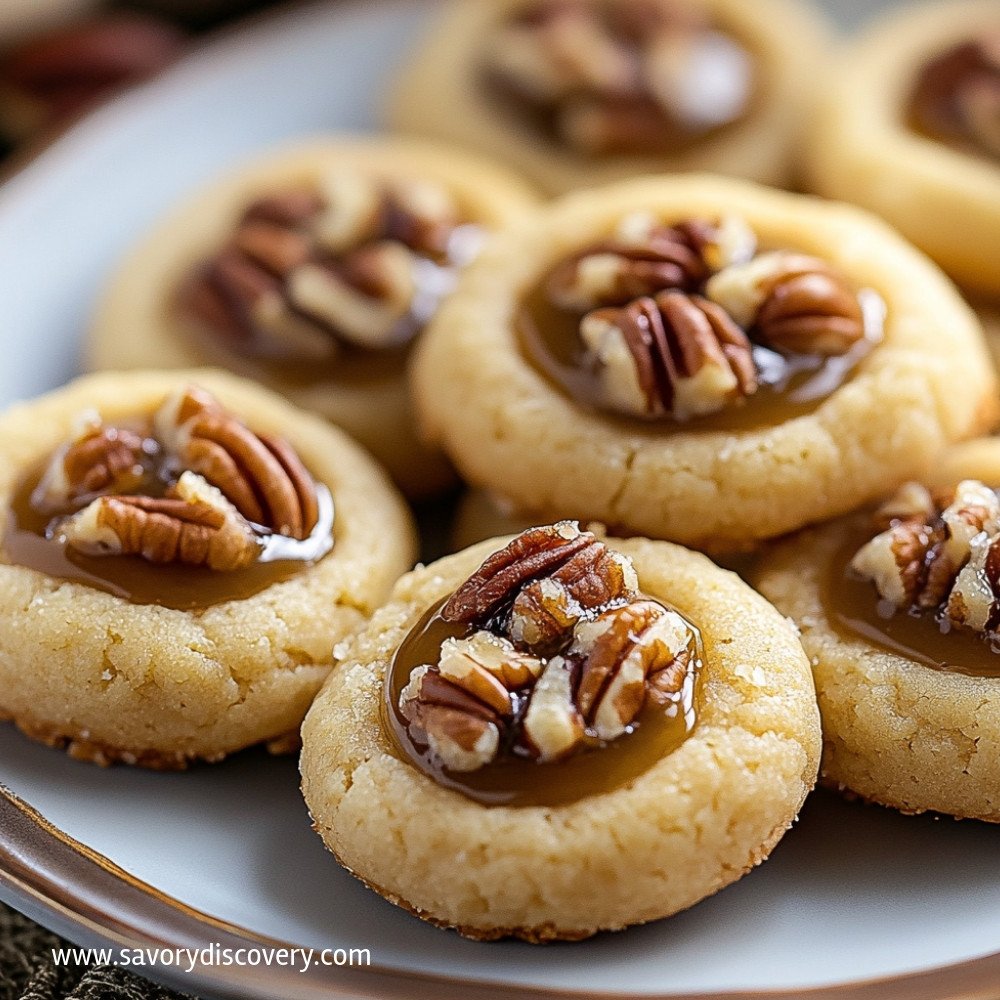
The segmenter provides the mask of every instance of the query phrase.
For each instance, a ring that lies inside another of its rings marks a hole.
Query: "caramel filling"
[[[107,555],[91,557],[63,544],[52,530],[52,518],[37,511],[31,498],[41,478],[42,468],[22,480],[13,497],[7,513],[7,525],[2,542],[4,561],[57,579],[94,588],[139,605],[154,605],[185,611],[204,609],[221,603],[248,599],[274,585],[291,579],[323,558],[332,549],[333,503],[329,490],[321,486],[317,490],[321,516],[308,538],[301,541],[255,529],[262,549],[259,559],[247,567],[225,573],[176,563],[154,565],[138,556]],[[143,488],[147,496],[163,495],[163,481],[150,481]]]
[[[738,431],[773,426],[812,412],[851,379],[884,335],[885,303],[872,289],[853,290],[824,261],[792,251],[757,252],[755,236],[737,219],[712,224],[697,219],[669,228],[637,213],[624,219],[612,237],[558,264],[525,294],[515,315],[515,330],[523,355],[552,384],[586,409],[630,421],[634,430],[656,422],[656,433],[671,423],[695,430]]]
[[[274,584],[290,579],[327,555],[333,547],[334,504],[328,488],[313,481],[292,448],[280,438],[254,433],[203,391],[190,387],[171,395],[150,419],[105,425],[95,412],[80,415],[67,442],[21,481],[11,498],[2,545],[4,561],[59,579],[92,587],[137,604],[153,604],[180,610],[203,609],[223,602],[246,599]]]
[[[422,665],[437,662],[447,639],[466,639],[477,631],[473,626],[447,621],[441,616],[444,600],[429,609],[399,647],[389,666],[385,679],[384,723],[400,759],[409,762],[441,784],[487,806],[558,806],[572,803],[590,796],[612,792],[639,778],[654,765],[682,745],[696,725],[696,683],[703,655],[700,636],[693,626],[683,684],[665,705],[648,699],[623,736],[607,743],[586,732],[582,748],[564,759],[540,763],[519,747],[506,747],[497,760],[477,770],[462,772],[446,769],[427,744],[414,740],[409,722],[400,710],[401,696],[415,669]],[[521,701],[514,712],[523,713],[525,706]]]
[[[672,0],[534,0],[494,30],[482,60],[482,76],[486,90],[551,141],[587,157],[680,152],[749,116],[758,90],[756,59],[742,41],[710,20],[694,6]]]
[[[911,93],[906,110],[907,124],[917,133],[985,158],[1000,161],[1000,28],[994,28],[979,37],[956,45],[927,63],[921,70]]]
[[[205,358],[254,378],[296,386],[330,380],[360,385],[402,373],[410,344],[454,286],[459,270],[477,254],[483,237],[481,227],[463,221],[463,209],[448,189],[431,181],[381,181],[364,173],[345,170],[328,175],[313,189],[288,189],[260,199],[246,208],[228,242],[213,258],[199,263],[176,291],[174,309],[182,330]]]
[[[930,668],[979,677],[1000,677],[1000,644],[972,630],[952,624],[941,616],[938,609],[901,608],[880,599],[870,580],[865,580],[849,567],[860,547],[871,538],[870,518],[863,516],[854,520],[848,538],[833,553],[822,570],[821,600],[824,611],[833,628],[847,640],[863,641],[886,653],[896,655]]]
[[[861,343],[844,355],[835,358],[812,355],[783,355],[760,345],[752,345],[753,362],[759,374],[758,389],[743,402],[714,414],[700,415],[693,424],[678,425],[686,430],[739,431],[770,427],[812,412],[842,386],[850,381],[871,348],[870,343]],[[555,306],[548,300],[543,283],[528,293],[517,314],[516,328],[522,352],[548,382],[568,395],[585,410],[596,412],[606,410],[601,404],[600,375],[579,335],[579,318]],[[634,430],[649,429],[649,422],[638,415],[631,421],[624,414],[616,418],[631,424]],[[877,296],[869,292],[874,311],[878,309]],[[665,428],[657,424],[656,433],[662,433]]]

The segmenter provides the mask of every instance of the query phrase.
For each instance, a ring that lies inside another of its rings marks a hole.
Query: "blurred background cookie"
[[[298,405],[327,417],[370,449],[410,496],[430,496],[454,480],[445,458],[417,444],[404,373],[412,344],[455,284],[459,271],[476,257],[488,232],[524,213],[535,201],[527,187],[502,168],[445,147],[397,138],[327,140],[279,152],[237,169],[175,208],[124,260],[110,282],[91,327],[85,358],[87,368],[180,367],[210,362],[253,378],[281,392]]]
[[[793,179],[801,130],[815,84],[823,76],[825,28],[818,14],[808,4],[778,0],[596,0],[456,0],[431,27],[412,60],[397,79],[388,111],[389,124],[398,130],[458,142],[517,167],[553,194],[649,172],[704,170],[733,174],[780,185]]]

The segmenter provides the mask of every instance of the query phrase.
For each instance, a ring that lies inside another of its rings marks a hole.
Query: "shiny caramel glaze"
[[[288,580],[314,565],[332,550],[333,542],[334,503],[329,489],[317,483],[319,518],[309,537],[301,541],[253,527],[260,537],[262,549],[259,561],[244,569],[226,572],[177,564],[153,564],[138,556],[91,556],[78,552],[56,540],[53,522],[86,506],[93,497],[88,497],[66,511],[42,514],[32,502],[32,495],[45,470],[45,462],[22,480],[10,500],[2,542],[2,559],[7,563],[33,570],[53,578],[98,589],[138,605],[156,605],[177,610],[199,610],[230,601],[249,599],[272,585]],[[136,493],[153,497],[162,496],[170,482],[154,465]]]
[[[933,609],[922,611],[894,610],[881,600],[872,582],[860,578],[850,570],[850,564],[855,554],[874,534],[869,513],[852,519],[846,539],[833,553],[821,572],[821,603],[831,627],[846,640],[866,642],[884,653],[893,654],[934,669],[980,677],[1000,677],[1000,648],[987,637],[970,629],[951,626]]]
[[[441,617],[445,599],[430,608],[408,634],[395,654],[386,672],[383,722],[397,755],[443,785],[487,806],[563,806],[593,795],[610,793],[632,782],[686,741],[696,723],[696,688],[704,653],[699,632],[692,626],[689,667],[682,687],[668,705],[657,707],[650,698],[625,736],[607,744],[588,736],[584,748],[566,760],[544,763],[510,753],[474,772],[458,773],[443,768],[424,745],[415,743],[399,707],[400,696],[413,670],[422,665],[438,663],[443,642],[449,638],[466,638],[476,631],[476,627],[449,622]]]
[[[812,412],[855,375],[862,360],[870,354],[873,344],[865,339],[842,356],[785,355],[760,345],[752,345],[760,386],[754,395],[719,412],[682,423],[664,418],[654,421],[614,414],[597,407],[600,391],[597,371],[587,367],[585,346],[579,334],[580,315],[553,304],[547,291],[552,271],[532,288],[517,310],[515,326],[523,354],[549,382],[587,410],[635,429],[660,434],[674,430],[739,431],[770,427]],[[877,312],[883,308],[879,295],[865,289],[858,295],[869,323],[874,323]]]

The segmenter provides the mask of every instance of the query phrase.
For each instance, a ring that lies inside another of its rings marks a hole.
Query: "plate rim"
[[[54,932],[85,948],[95,941],[110,948],[205,948],[211,943],[226,947],[302,947],[209,915],[153,887],[59,829],[26,801],[0,784],[0,895],[24,903],[32,917]],[[511,985],[500,981],[404,970],[376,963],[366,967],[330,969],[315,965],[304,972],[273,966],[198,966],[198,973],[183,972],[169,965],[145,966],[141,974],[187,992],[193,987],[219,997],[238,997],[242,1000],[311,999],[338,996],[376,1000],[486,1000],[502,995],[510,1000],[811,1000],[974,1000],[1000,979],[1000,951],[989,955],[920,971],[814,987],[703,992],[637,993],[625,991],[583,991],[570,988]]]
[[[103,855],[66,834],[0,782],[0,898],[75,945],[116,948],[194,947],[223,939],[237,946],[301,947],[206,914],[138,879]],[[571,988],[522,986],[490,980],[411,971],[375,964],[365,968],[326,970],[316,966],[304,973],[272,966],[242,967],[199,966],[198,974],[183,973],[166,965],[143,967],[142,975],[184,991],[208,990],[213,996],[257,1000],[294,997],[298,1000],[337,996],[370,1000],[487,1000],[501,994],[511,1000],[621,1000],[638,996],[645,1000],[972,1000],[1000,981],[1000,952],[926,969],[815,987],[701,992],[642,993],[576,990]],[[221,49],[233,49],[285,22],[321,15],[335,5],[344,12],[364,13],[367,0],[314,0],[304,3],[288,2],[206,35],[181,60],[143,84],[122,93],[56,135],[44,136],[0,174],[0,219],[71,156],[78,144],[85,144],[112,125],[120,109],[164,88],[175,76],[193,68],[202,73]],[[131,904],[142,904],[126,918],[122,909],[123,891]],[[211,71],[225,74],[225,64],[217,62]]]

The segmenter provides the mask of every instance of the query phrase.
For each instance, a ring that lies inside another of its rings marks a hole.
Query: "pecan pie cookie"
[[[803,644],[812,661],[823,721],[824,751],[821,778],[825,782],[911,814],[929,810],[1000,823],[1000,767],[996,753],[1000,733],[1000,439],[983,439],[957,447],[925,483],[910,482],[877,510],[837,521],[789,540],[763,559],[753,575],[758,588],[799,625]]]
[[[995,379],[976,319],[943,275],[888,228],[856,209],[721,179],[693,177],[645,178],[570,196],[498,236],[466,275],[419,345],[413,371],[418,408],[428,439],[441,443],[470,482],[505,498],[517,509],[600,520],[621,529],[722,551],[752,543],[845,512],[930,467],[943,445],[991,425],[997,410]]]
[[[477,545],[405,576],[367,630],[338,650],[339,665],[303,723],[303,790],[318,832],[341,863],[381,895],[431,922],[480,940],[514,936],[533,942],[578,938],[668,916],[725,887],[765,859],[794,819],[816,776],[820,738],[814,691],[804,655],[789,624],[748,587],[698,554],[659,541],[604,539],[565,522]]]
[[[271,393],[227,375],[204,371],[89,376],[38,400],[15,406],[0,418],[0,501],[4,509],[0,556],[0,718],[11,718],[30,736],[97,763],[123,762],[164,769],[181,768],[194,759],[214,760],[259,742],[287,743],[332,665],[332,646],[358,630],[412,560],[413,533],[404,505],[375,463],[338,430],[289,406]]]
[[[954,278],[973,289],[993,295],[1000,294],[1000,76],[1000,0],[947,0],[916,7],[909,5],[881,20],[839,60],[815,120],[809,155],[811,179],[819,192],[863,205],[879,213],[938,261]]]
[[[327,141],[281,152],[232,172],[173,211],[128,258],[106,294],[91,331],[85,362],[90,368],[183,367],[210,362],[254,378],[345,429],[377,456],[409,495],[430,495],[452,479],[444,458],[417,446],[404,373],[411,343],[454,285],[458,270],[475,257],[487,232],[521,214],[534,200],[522,183],[497,167],[441,147],[399,139]]]
[[[797,142],[822,58],[825,30],[805,4],[784,0],[576,0],[455,0],[402,74],[388,111],[391,124],[400,130],[459,142],[512,164],[553,194],[648,172],[710,170],[782,185],[792,179]]]

